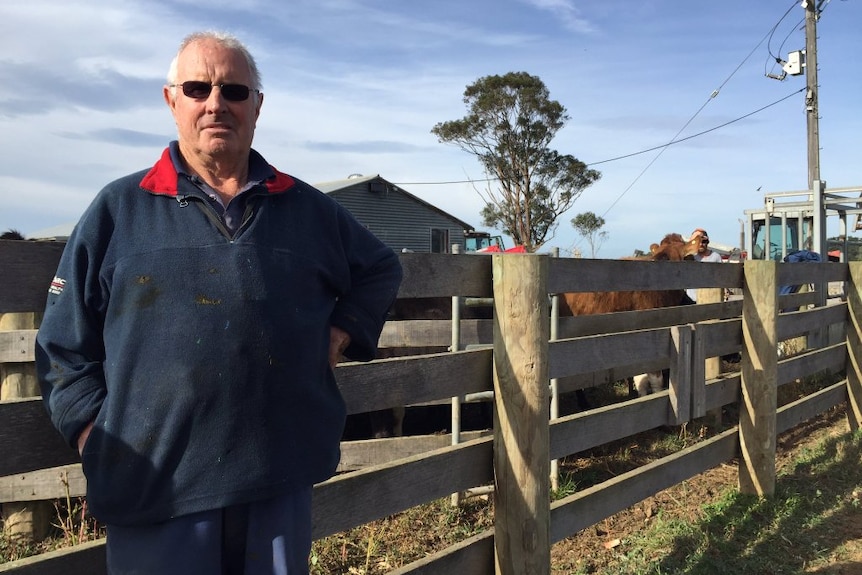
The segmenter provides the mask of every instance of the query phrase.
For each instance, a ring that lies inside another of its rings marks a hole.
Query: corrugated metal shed
[[[453,216],[384,179],[380,175],[366,176],[357,175],[346,179],[315,184],[317,188],[331,196],[350,211],[357,219],[395,251],[434,252],[449,252],[453,243],[464,245],[464,230],[474,229],[471,225]]]

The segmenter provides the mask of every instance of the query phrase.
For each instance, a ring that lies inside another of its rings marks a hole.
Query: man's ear
[[[257,94],[256,110],[255,115],[255,119],[256,121],[259,117],[264,98],[264,96],[263,92],[261,92]]]
[[[175,104],[175,100],[174,96],[172,92],[172,88],[166,85],[163,88],[163,97],[166,103],[169,107],[173,111]]]

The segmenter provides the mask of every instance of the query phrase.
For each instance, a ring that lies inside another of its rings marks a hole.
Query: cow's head
[[[651,259],[657,261],[681,261],[687,259],[692,259],[697,252],[701,241],[702,232],[698,230],[687,240],[677,233],[668,234],[659,244],[652,244],[650,247]]]

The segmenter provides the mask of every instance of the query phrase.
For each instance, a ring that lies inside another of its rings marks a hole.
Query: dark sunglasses
[[[241,84],[212,84],[202,81],[187,81],[180,84],[173,84],[169,86],[173,88],[181,87],[184,95],[189,98],[197,100],[207,99],[210,95],[214,86],[219,87],[220,93],[225,100],[233,102],[240,102],[248,99],[250,92],[260,93],[260,91]]]

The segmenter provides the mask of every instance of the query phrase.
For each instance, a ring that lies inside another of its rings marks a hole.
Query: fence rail
[[[318,539],[466,489],[496,483],[495,528],[391,573],[513,573],[527,564],[535,573],[549,573],[550,545],[667,487],[736,457],[758,462],[749,476],[739,478],[744,489],[767,493],[774,484],[775,435],[846,401],[851,425],[862,424],[859,345],[862,310],[862,268],[859,264],[750,262],[724,265],[564,259],[512,254],[494,256],[402,254],[405,280],[398,298],[494,297],[495,320],[461,320],[461,345],[492,344],[474,349],[338,365],[335,374],[351,415],[411,404],[433,403],[493,390],[498,425],[491,434],[446,447],[425,437],[412,440],[423,447],[402,448],[406,457],[375,463],[338,476],[314,487],[313,534]],[[720,407],[742,402],[756,410],[753,418],[696,445],[550,504],[548,462],[664,425],[681,423]],[[38,397],[0,402],[0,503],[65,497],[64,473],[72,495],[85,493],[77,454],[53,431]],[[559,319],[557,337],[551,341],[549,295],[562,292],[690,288],[744,288],[743,300],[666,309]],[[0,313],[40,311],[59,253],[58,244],[0,241],[0,265],[6,271],[0,291]],[[598,385],[661,367],[671,370],[671,389],[656,394],[547,421],[548,379],[557,379],[563,392]],[[77,575],[105,573],[103,545],[97,543],[0,566],[0,572]],[[452,324],[447,320],[388,323],[380,345],[450,346]],[[847,373],[847,379],[778,409],[773,401],[778,386],[824,370]],[[33,329],[0,333],[0,363],[32,361]],[[744,356],[742,372],[717,375],[703,368],[710,358],[737,352]],[[825,282],[847,281],[849,301],[822,306]],[[807,335],[810,348],[798,356],[778,359],[778,342]],[[777,296],[780,285],[815,284],[812,293]],[[827,331],[820,339],[810,334]]]

